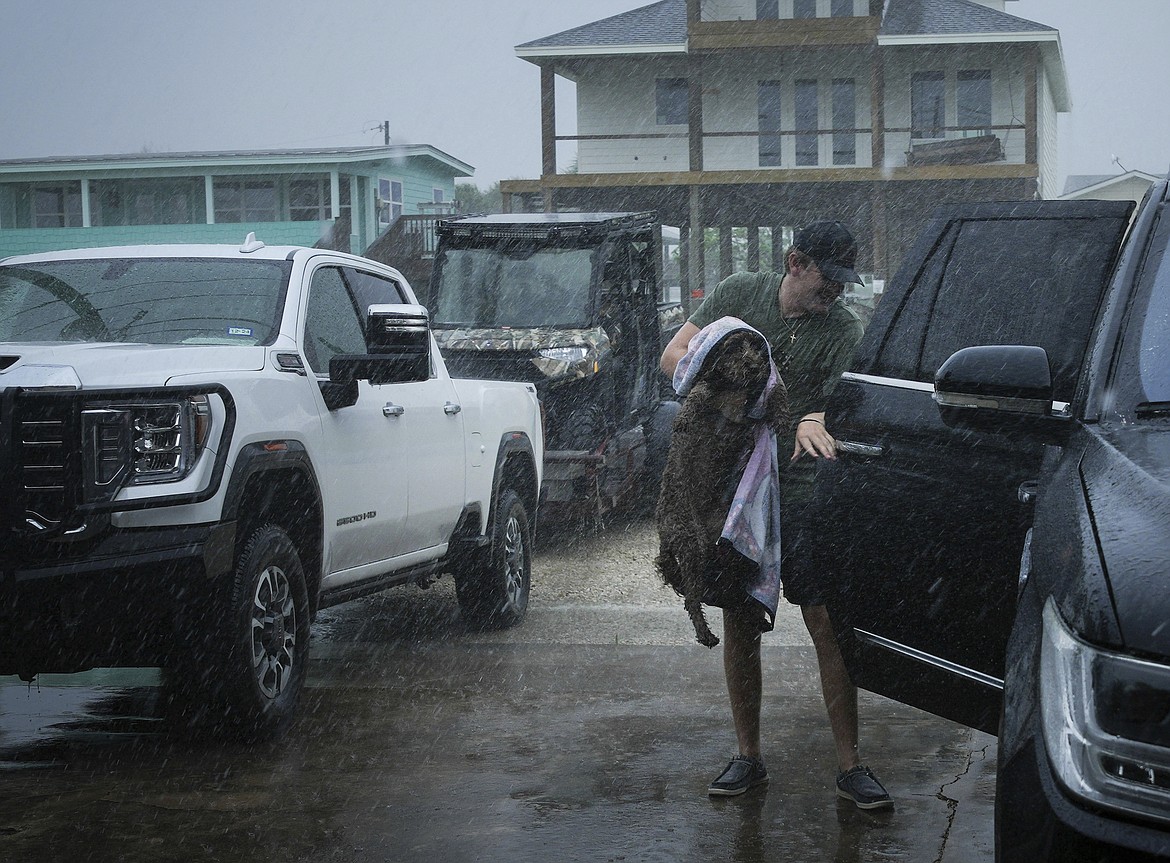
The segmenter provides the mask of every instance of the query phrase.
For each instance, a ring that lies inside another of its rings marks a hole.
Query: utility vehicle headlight
[[[190,473],[206,443],[211,426],[211,406],[207,395],[199,394],[176,399],[144,402],[114,402],[91,406],[83,412],[84,458],[87,499],[109,499],[123,486],[175,482],[181,480]]]
[[[1045,744],[1056,775],[1070,793],[1094,805],[1170,823],[1170,666],[1095,648],[1077,638],[1065,624],[1050,597],[1044,610],[1041,652],[1040,698]]]
[[[543,348],[533,360],[538,369],[548,377],[561,377],[569,375],[585,377],[598,371],[598,364],[591,348],[587,346]]]

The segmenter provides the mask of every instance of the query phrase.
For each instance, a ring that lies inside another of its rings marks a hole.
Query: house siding
[[[1058,181],[1058,122],[1056,108],[1051,86],[1046,76],[1041,74],[1038,81],[1038,135],[1039,191],[1042,198],[1057,198],[1060,192]]]
[[[915,72],[944,71],[946,84],[945,106],[947,126],[957,126],[956,75],[961,70],[990,69],[992,73],[992,111],[991,122],[993,126],[1024,126],[1025,78],[1022,56],[1015,46],[978,46],[959,48],[950,45],[946,48],[894,48],[886,50],[885,81],[885,166],[890,167],[904,166],[911,146],[911,133],[907,130],[911,124],[911,80]],[[994,129],[1003,146],[1005,164],[1026,164],[1025,129]],[[961,133],[949,132],[947,137],[959,137]]]
[[[578,135],[659,135],[670,132],[678,137],[654,137],[599,140],[583,140],[578,143],[578,172],[583,173],[610,173],[688,170],[688,142],[686,125],[656,125],[655,83],[658,78],[687,77],[686,61],[671,60],[658,62],[613,61],[582,63],[584,70],[578,85]]]

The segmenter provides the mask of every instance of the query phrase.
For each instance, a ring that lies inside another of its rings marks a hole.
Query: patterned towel
[[[763,422],[757,422],[755,430],[755,443],[736,490],[721,536],[740,554],[758,564],[758,576],[747,592],[765,607],[772,625],[781,592],[780,565],[780,527],[779,466],[774,432]],[[687,352],[677,365],[672,382],[676,393],[684,397],[691,389],[710,351],[721,339],[734,332],[745,329],[758,335],[766,350],[769,344],[763,335],[738,318],[725,316],[705,327],[690,340]],[[770,373],[763,392],[747,415],[758,421],[764,417],[767,398],[779,381],[775,365],[770,361]]]

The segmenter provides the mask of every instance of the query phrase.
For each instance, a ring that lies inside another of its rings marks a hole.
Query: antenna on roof
[[[240,252],[245,253],[253,252],[265,247],[265,245],[262,241],[258,240],[254,232],[249,232],[240,248]]]
[[[1123,173],[1128,173],[1128,169],[1121,163],[1119,157],[1114,153],[1111,157],[1111,162],[1117,166]]]

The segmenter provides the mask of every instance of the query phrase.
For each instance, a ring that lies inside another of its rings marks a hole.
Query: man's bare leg
[[[724,609],[724,644],[723,659],[732,715],[740,754],[759,759],[761,754],[760,723],[762,680],[760,645],[760,632],[757,626],[734,611]]]
[[[850,680],[825,606],[801,606],[802,614],[816,650],[821,680],[822,691],[828,714],[836,748],[839,770],[844,771],[859,765],[858,740],[858,717],[857,690]]]

